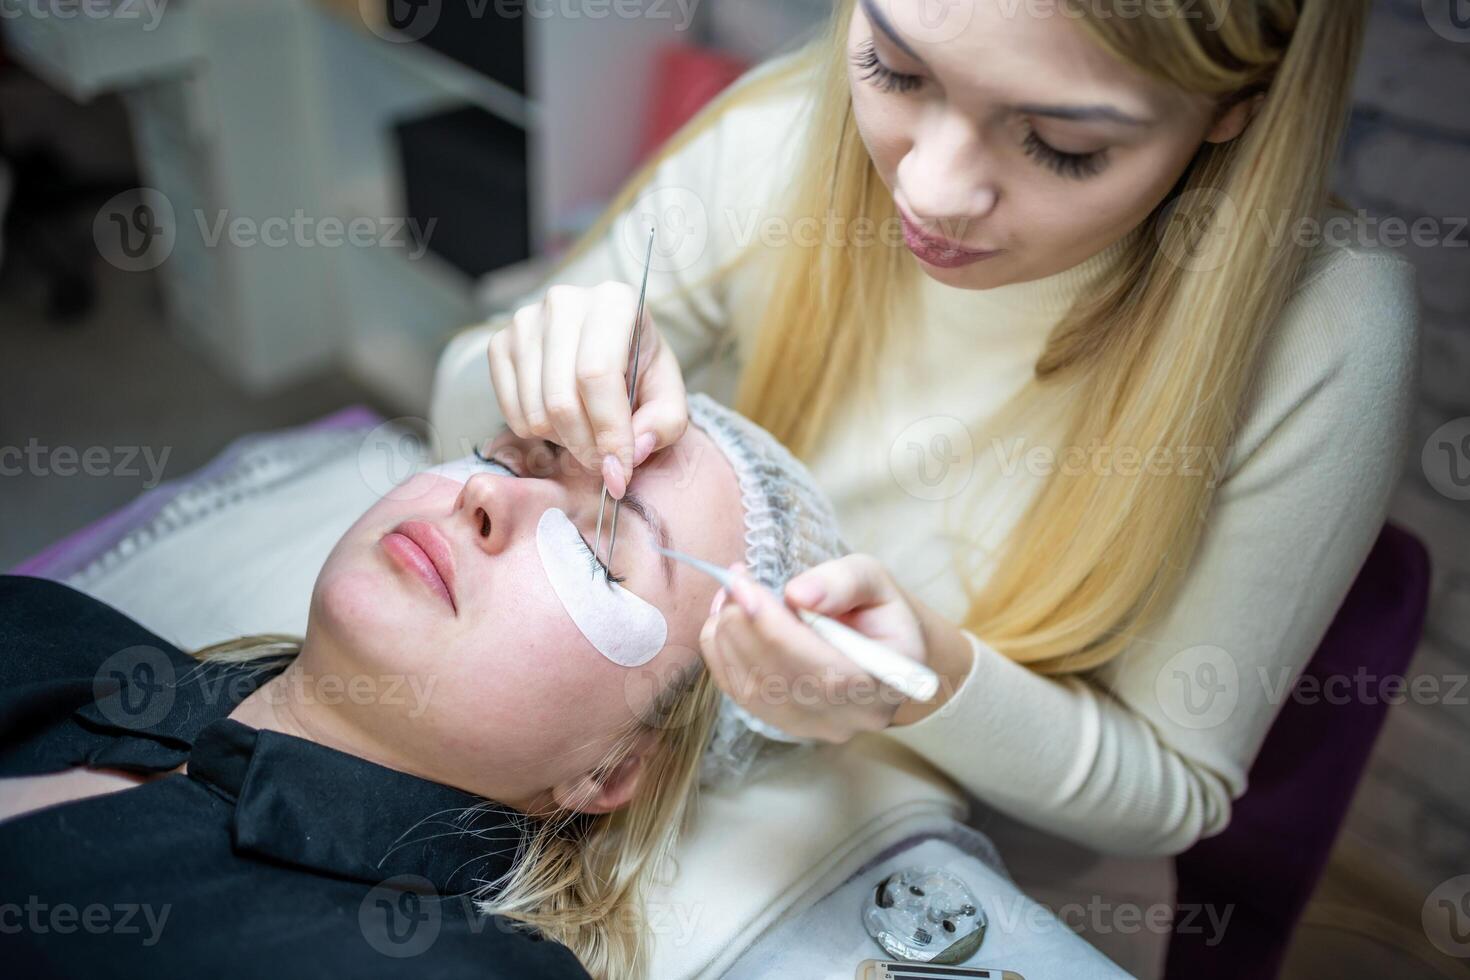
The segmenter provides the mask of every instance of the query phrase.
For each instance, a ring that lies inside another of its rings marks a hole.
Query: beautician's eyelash
[[[1083,154],[1073,154],[1060,151],[1043,141],[1034,129],[1028,125],[1027,133],[1023,140],[1023,149],[1027,154],[1059,175],[1078,180],[1090,178],[1100,172],[1107,163],[1106,150]],[[921,76],[897,72],[884,66],[878,58],[874,41],[870,38],[862,43],[853,57],[853,64],[862,71],[861,77],[885,92],[910,92],[921,86],[924,80]]]
[[[884,66],[878,58],[873,40],[871,38],[861,44],[853,57],[853,64],[863,72],[861,77],[886,92],[907,92],[922,86],[923,80],[920,76],[896,72]]]
[[[609,568],[597,555],[584,536],[578,532],[588,556],[590,569],[594,571],[601,571],[604,579],[612,583],[621,583],[625,582],[625,576],[616,576],[612,575]],[[482,462],[494,464],[506,470],[512,477],[520,478],[520,474],[504,463],[497,459],[485,456],[477,445],[473,451],[473,455]],[[564,448],[547,440],[543,440],[544,445],[548,447],[554,456],[559,456]]]
[[[1070,154],[1058,150],[1041,140],[1035,129],[1028,126],[1028,130],[1023,142],[1025,152],[1060,175],[1068,178],[1082,180],[1094,176],[1102,170],[1106,163],[1107,157],[1106,149],[1085,154]]]

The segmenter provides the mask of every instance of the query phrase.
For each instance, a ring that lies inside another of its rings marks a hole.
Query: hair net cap
[[[737,475],[744,514],[745,565],[756,580],[779,594],[789,579],[813,566],[843,555],[850,550],[842,539],[834,511],[805,466],[767,431],[703,393],[691,393],[688,398],[690,420],[718,445]],[[707,785],[724,785],[748,779],[772,763],[814,744],[795,738],[753,716],[725,694],[702,762],[701,781]]]

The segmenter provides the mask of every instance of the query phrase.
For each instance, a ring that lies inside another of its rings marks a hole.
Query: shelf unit
[[[688,39],[671,17],[525,17],[526,95],[434,50],[364,21],[358,0],[175,0],[158,20],[19,17],[1,23],[9,48],[41,77],[78,100],[119,91],[129,107],[144,181],[172,204],[177,235],[173,250],[158,268],[174,329],[243,386],[264,392],[333,364],[344,364],[408,413],[425,411],[436,354],[449,335],[478,318],[477,295],[496,292],[430,253],[411,259],[407,248],[330,246],[315,242],[242,247],[209,240],[221,215],[261,224],[301,213],[313,220],[367,218],[389,223],[406,215],[402,179],[390,128],[401,119],[468,104],[527,131],[531,246],[535,254],[554,250],[633,170],[658,47]],[[498,273],[511,281],[525,281],[544,261]],[[638,0],[649,11],[678,9],[663,0]]]

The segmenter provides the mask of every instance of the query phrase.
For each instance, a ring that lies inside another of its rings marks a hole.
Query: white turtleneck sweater
[[[1317,646],[1381,527],[1403,454],[1414,381],[1417,311],[1412,267],[1392,253],[1334,245],[1318,248],[1274,329],[1200,545],[1171,608],[1121,655],[1091,675],[1051,680],[1009,660],[972,635],[974,667],[944,709],[917,723],[888,731],[979,799],[1021,821],[1101,851],[1133,855],[1171,855],[1224,828],[1258,749],[1292,682]],[[949,569],[956,554],[972,561],[1002,539],[1044,478],[1025,458],[1049,433],[1011,429],[996,444],[989,423],[999,407],[1028,380],[1049,333],[1071,301],[1105,275],[1121,243],[1070,270],[1041,280],[986,290],[955,290],[924,276],[902,355],[888,359],[882,383],[836,420],[809,466],[834,502],[850,545],[881,558],[901,584],[956,623],[966,610],[962,583]],[[712,127],[663,162],[635,212],[659,217],[662,243],[679,226],[690,234],[672,254],[655,257],[648,288],[651,316],[684,365],[688,385],[730,402],[770,286],[758,261],[717,275],[753,236],[779,234],[774,205],[798,148],[807,101],[795,90],[731,109]],[[642,225],[619,220],[607,238],[554,280],[589,286],[607,279],[637,284],[643,271]],[[985,515],[985,527],[949,524],[960,512]],[[1180,457],[1179,466],[1208,466],[1203,457]]]

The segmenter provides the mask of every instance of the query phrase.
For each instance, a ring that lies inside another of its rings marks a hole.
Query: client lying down
[[[680,828],[715,729],[727,733],[732,716],[702,668],[697,639],[716,587],[708,578],[653,551],[656,542],[726,565],[742,560],[769,587],[842,551],[831,512],[801,466],[762,430],[696,393],[686,436],[641,465],[622,506],[612,578],[591,550],[602,482],[549,446],[501,433],[480,454],[414,476],[368,510],[338,541],[316,579],[305,638],[243,638],[189,656],[113,609],[55,582],[0,577],[0,959],[11,976],[296,976],[633,977],[645,972],[648,949],[641,902]]]

